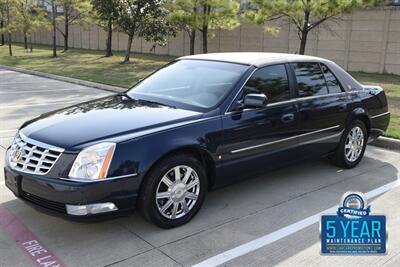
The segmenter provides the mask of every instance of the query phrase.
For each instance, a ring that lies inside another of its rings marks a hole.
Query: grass
[[[169,62],[175,57],[146,54],[136,54],[132,53],[131,58],[133,64],[121,64],[123,57],[123,52],[116,52],[115,56],[107,58],[103,56],[105,51],[98,51],[82,49],[71,49],[65,53],[60,50],[57,58],[52,58],[52,49],[48,46],[35,46],[32,53],[27,53],[21,44],[14,44],[13,49],[14,57],[8,56],[8,46],[0,46],[0,64],[27,69],[50,73],[84,80],[128,88],[135,84],[139,79],[144,77],[156,69]]]
[[[132,54],[131,58],[134,64],[121,64],[123,52],[116,52],[114,57],[107,58],[103,57],[104,52],[84,49],[72,49],[65,53],[58,51],[58,58],[51,58],[52,52],[50,46],[35,46],[33,53],[27,53],[19,43],[13,46],[14,54],[13,58],[8,56],[8,50],[6,46],[0,46],[0,64],[50,73],[84,80],[96,82],[128,88],[135,84],[139,79],[144,77],[161,66],[174,59],[174,57],[149,54]],[[374,74],[359,72],[353,72],[352,74],[356,79],[365,84],[371,84],[378,85],[384,88],[388,98],[391,115],[391,121],[386,136],[400,139],[400,76],[387,74]]]

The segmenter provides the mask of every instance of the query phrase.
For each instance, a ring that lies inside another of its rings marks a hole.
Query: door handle
[[[295,116],[294,115],[293,113],[288,113],[290,114],[284,114],[281,118],[282,122],[287,123],[293,121]]]

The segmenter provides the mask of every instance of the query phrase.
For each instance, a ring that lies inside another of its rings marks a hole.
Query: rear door
[[[299,110],[299,119],[301,135],[298,142],[310,149],[306,151],[312,154],[324,154],[335,148],[340,138],[344,125],[347,114],[347,106],[348,102],[346,94],[338,81],[331,71],[324,65],[317,62],[300,62],[291,64],[297,83],[297,102]]]

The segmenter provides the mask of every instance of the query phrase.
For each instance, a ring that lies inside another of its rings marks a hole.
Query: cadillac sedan
[[[102,214],[116,214],[128,212],[137,208],[146,219],[163,228],[177,227],[191,220],[199,210],[208,191],[244,178],[254,176],[304,158],[328,156],[341,168],[353,168],[361,161],[368,141],[382,135],[388,126],[390,115],[385,94],[381,87],[360,84],[334,62],[316,57],[269,53],[220,53],[181,57],[157,71],[126,92],[69,107],[42,115],[22,125],[7,151],[5,171],[5,184],[17,197],[37,206],[73,217],[97,217]]]

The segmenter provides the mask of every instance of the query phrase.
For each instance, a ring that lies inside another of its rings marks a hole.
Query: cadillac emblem
[[[13,153],[12,156],[12,162],[16,162],[15,163],[19,162],[22,157],[22,153],[23,153],[21,148],[20,147],[16,147],[16,148]]]

